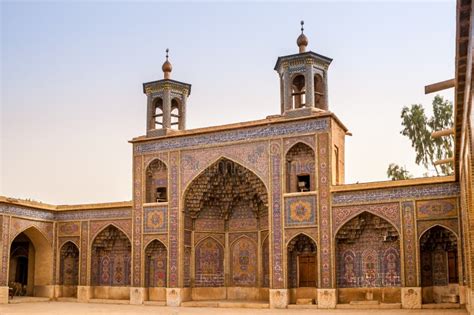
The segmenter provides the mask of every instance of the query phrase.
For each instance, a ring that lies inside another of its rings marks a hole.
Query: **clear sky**
[[[309,49],[334,59],[329,69],[329,108],[343,121],[354,135],[346,139],[346,183],[385,180],[387,166],[391,161],[404,165],[419,177],[425,171],[414,164],[414,154],[407,139],[400,135],[400,111],[403,106],[419,102],[430,108],[433,95],[423,95],[423,85],[454,78],[455,30],[455,0],[446,2],[353,2],[255,3],[73,2],[1,2],[1,30],[0,195],[33,199],[56,204],[100,202],[130,200],[132,184],[131,160],[132,146],[126,141],[145,133],[146,98],[142,92],[142,83],[162,78],[161,66],[164,60],[164,51],[168,46],[173,67],[172,78],[193,84],[187,111],[188,129],[258,119],[279,112],[279,79],[273,67],[277,57],[297,52],[296,39],[299,34],[299,20],[305,20],[305,33],[309,39]],[[452,100],[453,92],[449,90],[445,95]]]

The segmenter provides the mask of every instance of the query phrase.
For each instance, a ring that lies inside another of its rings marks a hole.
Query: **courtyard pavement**
[[[415,315],[464,315],[468,313],[464,310],[459,309],[455,310],[383,310],[348,310],[344,309],[334,310],[292,309],[277,310],[271,309],[241,309],[207,308],[195,308],[183,307],[177,308],[171,307],[140,305],[123,305],[82,303],[70,302],[40,302],[38,303],[29,303],[0,305],[0,315],[21,314],[28,315],[35,314],[62,315],[117,314],[123,315],[142,314],[169,315],[209,315],[220,314],[241,315],[292,314],[305,315],[314,314],[318,315],[327,314],[341,315],[348,314],[354,315],[355,314],[365,315],[372,314],[396,315],[400,314]]]

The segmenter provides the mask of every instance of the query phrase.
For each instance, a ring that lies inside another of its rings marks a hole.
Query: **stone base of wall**
[[[73,297],[73,298],[77,297],[77,286],[69,285],[55,285],[54,288],[54,296],[55,298],[66,297]]]
[[[404,287],[402,288],[401,289],[401,298],[402,308],[407,309],[421,309],[422,303],[422,292],[421,287]]]
[[[429,303],[444,303],[443,296],[454,295],[460,295],[459,284],[450,284],[446,286],[438,286],[422,287],[422,304]]]
[[[108,286],[91,286],[91,298],[98,299],[102,299],[123,300],[129,300],[130,298],[130,287]]]
[[[77,286],[77,296],[78,302],[88,302],[91,298],[92,295],[91,294],[92,291],[90,286]]]
[[[145,299],[145,288],[139,287],[131,287],[130,290],[130,304],[138,305],[143,304],[143,303]]]
[[[365,301],[372,300],[377,301],[381,303],[401,303],[401,288],[397,287],[372,287],[370,288],[364,287],[360,288],[339,288],[337,294],[338,292],[338,303],[342,304],[346,304],[350,303],[354,301]]]
[[[9,287],[7,286],[0,286],[0,304],[8,304],[9,298]]]
[[[289,297],[290,299],[289,290],[287,289],[270,289],[269,292],[269,296],[270,308],[282,309],[287,308],[287,307],[289,303]]]
[[[55,286],[53,285],[40,285],[38,286],[34,286],[33,295],[36,297],[44,297],[52,299],[55,295]]]
[[[189,288],[167,288],[166,291],[166,302],[167,306],[171,306],[175,307],[180,306],[182,302],[191,300],[191,289]]]
[[[337,290],[335,289],[319,289],[317,290],[318,296],[318,308],[327,309],[332,309],[336,307],[337,301]]]
[[[245,287],[197,287],[191,289],[191,298],[193,301],[214,300],[235,300],[258,301],[269,301],[269,288]]]
[[[148,301],[166,301],[166,288],[162,287],[151,287],[145,289],[145,300]]]
[[[317,304],[317,288],[305,287],[307,288],[295,288],[289,289],[290,299],[290,304],[296,304],[297,299],[312,299],[313,303]]]

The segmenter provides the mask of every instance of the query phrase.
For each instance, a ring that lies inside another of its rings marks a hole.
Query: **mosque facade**
[[[175,306],[205,306],[238,305],[244,301],[256,307],[286,308],[296,304],[320,308],[334,308],[339,305],[369,305],[382,308],[420,308],[425,304],[449,304],[470,309],[472,272],[469,214],[472,208],[472,173],[470,120],[462,121],[463,113],[470,111],[470,88],[463,73],[472,66],[461,55],[465,46],[462,27],[470,27],[468,18],[460,13],[458,17],[456,108],[456,175],[452,176],[368,183],[345,184],[345,138],[349,131],[329,108],[328,86],[331,58],[307,50],[308,40],[302,31],[297,40],[298,53],[277,58],[275,69],[280,79],[280,114],[254,121],[196,129],[186,129],[186,108],[191,91],[190,84],[171,79],[172,66],[167,56],[163,65],[164,79],[142,84],[147,101],[146,134],[130,140],[133,150],[133,200],[129,202],[61,206],[0,197],[0,302],[5,303],[20,296],[43,297],[54,300],[74,297],[79,301],[121,300],[134,304],[153,304]],[[459,12],[471,12],[471,4],[460,1]],[[466,96],[459,99],[461,85]]]

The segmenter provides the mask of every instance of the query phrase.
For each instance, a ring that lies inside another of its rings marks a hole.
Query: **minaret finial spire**
[[[299,53],[303,53],[306,51],[306,47],[308,44],[308,40],[306,36],[304,34],[304,20],[301,20],[300,25],[301,23],[301,33],[297,39],[297,44],[299,48]]]
[[[164,73],[164,79],[170,79],[172,68],[172,66],[168,59],[169,57],[169,48],[167,48],[166,51],[166,60],[164,63],[163,62],[162,69]]]

